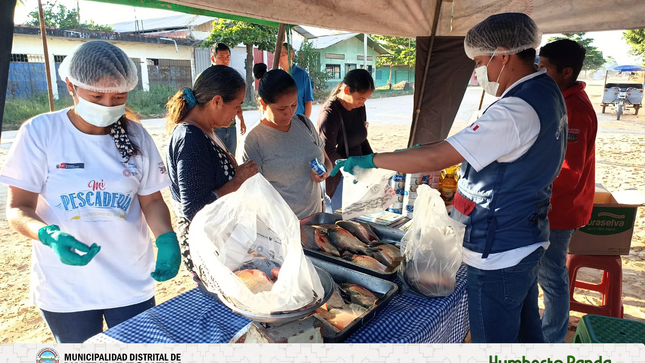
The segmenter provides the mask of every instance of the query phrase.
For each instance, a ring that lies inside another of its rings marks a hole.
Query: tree
[[[213,24],[212,31],[208,38],[202,43],[202,47],[209,47],[218,42],[224,43],[232,48],[239,44],[244,44],[246,48],[246,80],[247,86],[245,100],[247,102],[253,102],[254,90],[252,85],[254,81],[252,73],[253,63],[253,49],[254,45],[264,51],[275,51],[277,35],[277,28],[246,22],[220,19]]]
[[[80,23],[79,18],[79,13],[77,9],[67,9],[63,4],[57,4],[57,1],[48,1],[43,6],[43,13],[46,27],[62,29],[80,29],[106,31],[113,31],[112,26],[100,25],[93,22],[91,19],[89,23]],[[25,25],[36,26],[40,26],[38,10],[37,9],[29,13],[30,20],[25,23]]]
[[[383,36],[376,35],[373,37],[385,45],[383,46],[392,54],[389,56],[378,57],[376,67],[378,68],[389,64],[390,72],[388,83],[388,87],[392,89],[392,74],[393,66],[404,65],[408,65],[411,67],[415,67],[416,57],[416,39],[412,39],[403,37]]]
[[[323,91],[327,89],[327,85],[326,81],[332,77],[325,71],[321,70],[320,61],[320,53],[315,50],[311,42],[306,41],[302,43],[295,59],[298,66],[306,70],[310,77],[314,89]]]
[[[566,33],[559,37],[552,37],[548,39],[548,43],[549,42],[562,39],[567,39],[575,41],[582,45],[586,49],[586,54],[582,69],[586,71],[595,71],[601,68],[606,62],[604,58],[603,53],[597,49],[597,47],[591,45],[594,39],[592,38],[585,38],[586,33],[582,32],[583,33]]]
[[[630,54],[641,58],[644,66],[645,64],[645,29],[636,29],[634,30],[628,30],[623,33],[623,38],[627,43],[630,47]]]

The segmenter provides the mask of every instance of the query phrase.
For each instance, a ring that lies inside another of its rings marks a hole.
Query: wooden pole
[[[282,48],[282,43],[284,42],[284,38],[286,30],[286,24],[282,23],[280,23],[278,33],[278,37],[276,43],[276,49],[274,53],[274,57],[272,70],[273,69],[278,69],[281,50]]]
[[[478,111],[481,110],[483,103],[485,94],[485,90],[482,90],[482,93],[478,109]]]
[[[42,42],[43,42],[44,58],[46,70],[47,83],[50,108],[52,112],[55,110],[54,105],[54,100],[52,84],[51,79],[51,73],[48,50],[44,14],[41,0],[38,0],[39,14],[39,19]]]

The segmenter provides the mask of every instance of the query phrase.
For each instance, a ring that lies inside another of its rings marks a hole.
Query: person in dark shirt
[[[226,126],[239,110],[245,94],[245,83],[239,73],[232,68],[220,64],[210,67],[201,74],[192,89],[186,88],[176,93],[167,103],[167,128],[171,136],[166,157],[171,184],[170,188],[173,207],[176,214],[179,233],[179,240],[184,262],[188,270],[193,273],[193,265],[188,246],[187,234],[190,223],[197,212],[220,197],[236,191],[244,181],[257,173],[257,167],[253,160],[238,166],[234,158],[213,132],[213,129]]]
[[[365,104],[366,100],[371,96],[375,88],[373,79],[368,71],[363,69],[356,69],[347,73],[342,82],[336,86],[325,103],[320,109],[317,124],[318,131],[325,144],[325,150],[333,164],[340,159],[345,159],[350,156],[361,156],[371,154],[373,151],[367,139],[367,122]],[[331,205],[333,212],[341,207],[342,197],[342,178],[340,174],[336,176],[328,178],[325,185],[327,195],[331,198]]]

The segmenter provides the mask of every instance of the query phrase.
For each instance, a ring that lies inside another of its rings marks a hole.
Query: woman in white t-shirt
[[[177,239],[172,229],[169,211],[159,191],[170,184],[165,166],[151,137],[140,124],[127,118],[125,106],[128,92],[137,85],[137,71],[135,65],[122,50],[105,41],[91,41],[78,46],[61,64],[59,73],[75,103],[72,108],[36,116],[21,126],[0,176],[0,182],[9,184],[7,218],[12,228],[32,239],[31,298],[42,314],[58,343],[80,343],[102,331],[104,317],[109,328],[130,318],[154,305],[154,280],[163,281],[173,278],[178,272],[180,257]],[[148,227],[156,237],[158,250],[156,264]]]

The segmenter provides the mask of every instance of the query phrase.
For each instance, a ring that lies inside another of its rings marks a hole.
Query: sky
[[[81,21],[88,22],[92,19],[95,23],[102,24],[111,24],[139,19],[146,19],[170,16],[178,14],[170,11],[141,8],[136,8],[127,6],[101,3],[97,2],[80,0],[58,0],[58,2],[69,8],[74,8],[78,5],[80,7]],[[599,48],[603,53],[605,57],[612,56],[615,58],[618,64],[640,64],[638,59],[629,55],[629,47],[622,38],[622,31],[617,31],[589,32],[585,36],[594,39],[593,45]],[[16,13],[14,19],[14,24],[21,24],[28,20],[28,13],[36,9],[37,5],[37,0],[23,0],[24,5],[19,5],[16,9]],[[325,30],[307,27],[314,35],[322,35],[327,33]],[[547,38],[554,34],[548,34],[543,37],[543,44],[545,44]]]

